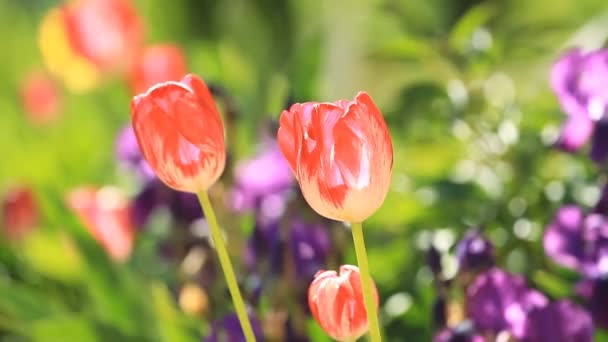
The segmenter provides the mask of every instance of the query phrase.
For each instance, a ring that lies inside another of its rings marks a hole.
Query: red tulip
[[[43,57],[48,68],[52,73],[63,80],[70,89],[78,91],[87,90],[94,86],[99,80],[103,74],[110,72],[125,72],[132,64],[139,51],[143,41],[143,27],[142,22],[138,14],[132,6],[129,0],[78,0],[68,2],[62,6],[52,9],[42,20],[39,36],[39,43]]]
[[[82,0],[69,3],[63,8],[63,12],[68,36],[73,49],[92,62],[102,70],[125,70],[133,60],[143,41],[143,30],[142,23],[137,13],[128,0]]]
[[[168,44],[157,45],[146,48],[134,63],[131,72],[131,85],[135,94],[142,93],[155,84],[167,81],[179,81],[186,73],[186,61],[181,49],[177,46]]]
[[[348,222],[362,222],[376,211],[384,200],[389,188],[393,162],[393,148],[389,133],[381,113],[367,93],[359,92],[353,101],[341,100],[331,103],[310,102],[301,104],[295,104],[281,114],[278,135],[279,145],[299,183],[305,198],[311,207],[320,214],[328,218]]]
[[[198,192],[206,190],[217,181],[224,169],[225,159],[224,131],[220,115],[212,96],[204,82],[196,76],[188,74],[179,82],[170,81],[158,84],[143,94],[134,97],[131,105],[132,121],[137,140],[144,157],[161,180],[174,189],[187,192]]]
[[[61,105],[61,101],[58,88],[54,81],[44,73],[33,73],[26,77],[20,89],[23,105],[30,121],[36,124],[42,124],[56,119]]]
[[[81,187],[70,192],[67,196],[67,203],[70,208],[79,218],[92,235],[114,260],[121,261],[126,260],[130,256],[133,244],[134,236],[134,227],[130,219],[131,213],[131,208],[126,198],[118,189],[110,187],[99,189],[92,187]]]
[[[367,312],[365,308],[361,284],[361,277],[358,267],[350,265],[342,265],[339,276],[335,271],[319,271],[316,275],[309,288],[308,297],[309,306],[313,316],[325,332],[333,338],[339,341],[354,341],[368,330]],[[374,284],[374,294],[376,306],[378,306],[378,295]]]
[[[38,206],[35,200],[34,194],[30,188],[23,186],[17,186],[6,191],[2,199],[2,221],[5,233],[8,237],[15,238],[21,237],[29,231],[36,227],[38,223],[39,215]]]

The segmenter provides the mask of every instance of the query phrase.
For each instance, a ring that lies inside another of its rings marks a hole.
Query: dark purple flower
[[[473,229],[465,234],[464,238],[457,244],[455,252],[459,263],[460,271],[468,271],[477,270],[484,266],[492,266],[494,263],[494,246],[488,239],[484,237],[478,229]]]
[[[447,322],[447,302],[444,296],[439,295],[435,300],[432,307],[433,322],[436,327],[442,327],[446,326]]]
[[[608,215],[608,184],[605,184],[602,189],[601,194],[601,195],[593,210],[594,213],[596,213],[604,215]]]
[[[435,276],[441,273],[442,271],[441,258],[441,254],[433,244],[431,244],[426,252],[426,260],[427,264]]]
[[[154,179],[147,182],[144,187],[134,199],[133,202],[132,216],[135,224],[139,227],[145,225],[151,214],[157,209],[163,207],[169,209],[173,219],[180,223],[188,224],[204,216],[197,197],[193,194],[176,191],[168,187],[158,179]]]
[[[594,329],[591,317],[588,312],[568,300],[561,300],[542,307],[535,308],[530,312],[526,323],[525,336],[521,341],[530,342],[588,342],[593,341]]]
[[[290,229],[290,253],[293,261],[295,274],[299,279],[312,281],[314,275],[321,269],[325,267],[325,263],[330,250],[330,239],[327,228],[320,224],[312,224],[299,220],[293,220]]]
[[[485,340],[482,336],[475,333],[474,328],[470,321],[464,321],[455,327],[443,329],[434,336],[433,342],[485,342]]]
[[[249,268],[254,268],[259,265],[259,262],[270,255],[273,250],[280,248],[279,244],[281,243],[280,227],[280,223],[277,219],[273,221],[263,224],[257,221],[250,238],[249,238],[244,256],[245,265]]]
[[[553,220],[546,228],[543,239],[545,252],[553,261],[565,267],[577,270],[582,274],[589,277],[596,278],[608,273],[608,222],[605,216],[597,213],[585,214],[581,208],[569,204],[559,209]]]
[[[233,208],[238,211],[245,211],[256,210],[260,214],[271,219],[275,219],[281,216],[285,209],[286,197],[287,193],[291,188],[294,183],[293,175],[286,160],[281,153],[276,143],[275,141],[265,143],[263,150],[253,159],[241,162],[235,167],[235,176],[231,199]]]
[[[601,328],[608,329],[608,278],[602,278],[598,279],[585,279],[577,285],[577,293],[582,296],[586,300],[588,308],[592,316],[595,325]]]
[[[527,314],[536,307],[541,307],[547,304],[547,298],[539,292],[528,288],[523,277],[514,275],[497,268],[493,268],[478,275],[467,289],[467,301],[468,317],[473,320],[475,326],[479,331],[496,333],[506,330],[518,338],[523,336]]]
[[[599,279],[594,282],[592,289],[591,296],[589,303],[589,308],[591,312],[594,322],[597,326],[608,330],[608,279]]]
[[[154,172],[142,155],[133,129],[130,123],[121,130],[116,140],[116,157],[120,165],[125,168],[132,171],[143,180],[146,181],[156,178]]]
[[[574,49],[563,55],[552,68],[550,82],[558,98],[563,111],[569,115],[561,133],[558,145],[568,151],[578,150],[593,134],[592,159],[598,162],[604,161],[608,154],[608,150],[603,142],[608,139],[605,124],[608,113],[608,62],[608,49],[598,50],[585,54],[579,49]]]
[[[595,126],[592,138],[591,159],[597,162],[601,162],[605,160],[608,156],[608,119],[604,118],[595,123]]]
[[[195,194],[177,191],[172,191],[173,196],[169,204],[169,208],[175,220],[185,223],[189,223],[201,218],[203,218],[203,212],[199,202],[198,198]]]
[[[319,269],[323,268],[330,249],[330,238],[326,227],[318,223],[308,223],[302,220],[295,218],[284,223],[277,221],[266,224],[257,224],[248,245],[245,255],[245,263],[249,268],[253,268],[264,258],[268,258],[270,271],[276,274],[283,272],[286,259],[290,262],[290,266],[293,270],[295,276],[303,281],[309,281]]]
[[[230,313],[222,318],[222,319],[213,323],[211,329],[210,335],[202,341],[209,342],[244,342],[246,341],[244,336],[236,313]],[[257,318],[250,314],[248,315],[257,341],[263,341],[263,337],[261,325]]]

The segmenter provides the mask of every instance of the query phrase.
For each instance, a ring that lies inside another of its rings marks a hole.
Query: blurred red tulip
[[[61,100],[59,90],[54,81],[47,75],[43,73],[32,73],[25,78],[20,90],[23,106],[30,122],[37,124],[42,124],[50,122],[57,118],[61,105]]]
[[[34,228],[38,225],[39,216],[39,212],[35,197],[31,189],[25,186],[16,186],[7,190],[4,194],[2,200],[2,221],[5,234],[10,238],[19,238]]]
[[[143,27],[142,22],[129,0],[77,0],[68,2],[62,6],[52,10],[43,18],[40,29],[39,42],[46,65],[51,72],[61,78],[69,88],[76,91],[89,89],[96,84],[102,74],[110,72],[126,72],[131,66],[143,43]]]
[[[281,114],[278,135],[278,142],[282,152],[299,182],[304,196],[311,207],[320,214],[328,218],[348,222],[362,222],[376,211],[381,205],[389,189],[393,162],[393,148],[389,132],[381,113],[367,93],[359,92],[353,101],[341,100],[331,103],[310,102],[301,104],[297,103]]]
[[[72,46],[76,51],[99,67],[102,71],[126,70],[130,65],[139,51],[143,41],[143,28],[141,20],[129,0],[81,0],[68,3],[63,9],[67,33]]]
[[[178,81],[187,73],[186,60],[182,51],[178,46],[169,44],[162,44],[149,47],[144,50],[134,63],[131,72],[131,85],[135,94],[142,93],[155,84],[167,81]]]
[[[145,93],[134,97],[131,106],[133,126],[137,140],[143,155],[159,178],[169,186],[177,190],[188,192],[198,192],[206,190],[215,183],[222,173],[225,165],[224,129],[221,118],[212,96],[204,82],[196,76],[188,74],[179,82],[170,81],[158,84]]]
[[[361,276],[358,267],[350,265],[342,265],[339,276],[335,271],[319,271],[310,285],[308,292],[308,303],[313,316],[325,332],[333,338],[339,341],[354,341],[368,331],[367,313],[365,308],[361,284]],[[378,295],[375,286],[373,287],[376,305],[378,305]]]
[[[117,188],[109,187],[98,189],[94,187],[80,187],[67,194],[67,204],[74,212],[94,237],[114,260],[121,261],[125,260],[130,256],[133,244],[134,236],[134,227],[130,219],[131,213],[131,208],[125,196]]]

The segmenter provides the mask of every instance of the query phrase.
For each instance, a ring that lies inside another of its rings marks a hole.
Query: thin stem
[[[366,309],[368,320],[370,339],[371,342],[381,342],[381,337],[374,295],[373,291],[371,275],[369,269],[364,239],[362,227],[362,223],[353,223],[351,227],[354,243],[357,260],[361,275],[361,280],[363,292],[364,302]]]
[[[224,275],[227,283],[240,324],[247,342],[256,342],[255,336],[247,314],[245,305],[239,289],[229,256],[227,252],[221,232],[216,219],[215,214],[206,191],[204,191],[197,194],[210,229],[212,240],[215,246]]]

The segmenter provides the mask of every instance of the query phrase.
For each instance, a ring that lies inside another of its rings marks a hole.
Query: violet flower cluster
[[[608,185],[595,207],[589,210],[577,205],[565,205],[558,210],[544,231],[543,242],[545,254],[554,263],[577,272],[582,277],[574,291],[584,303],[580,305],[569,299],[550,299],[540,291],[530,286],[522,275],[515,275],[495,266],[492,244],[478,230],[470,231],[456,247],[455,254],[459,261],[460,269],[456,278],[449,283],[438,279],[439,304],[447,300],[447,287],[457,284],[464,286],[464,299],[462,305],[466,316],[456,324],[449,321],[445,303],[434,315],[445,316],[435,319],[441,329],[435,336],[434,342],[487,342],[499,340],[500,335],[510,341],[531,342],[588,342],[594,340],[595,329],[608,327]],[[567,116],[557,143],[558,148],[571,152],[578,150],[591,140],[590,158],[597,163],[604,163],[608,155],[608,49],[586,52],[579,49],[573,49],[562,56],[552,68],[550,80],[563,111]],[[436,278],[441,274],[436,257],[428,259]]]
[[[230,204],[236,212],[253,214],[255,218],[255,226],[247,245],[244,263],[251,272],[264,274],[263,279],[276,278],[282,276],[293,279],[293,284],[303,284],[302,288],[293,290],[305,300],[305,286],[310,282],[317,271],[324,268],[330,249],[330,239],[328,228],[320,217],[312,214],[312,219],[303,217],[300,213],[304,202],[297,190],[296,184],[288,164],[281,154],[275,140],[265,139],[255,158],[241,162],[235,167],[234,183],[230,199]]]
[[[577,151],[591,139],[591,158],[598,163],[605,161],[608,156],[608,49],[585,52],[579,49],[573,49],[562,56],[552,68],[550,80],[552,88],[556,94],[563,111],[567,116],[560,135],[557,145],[563,149],[570,152]]]
[[[590,314],[582,307],[567,299],[551,300],[540,291],[529,286],[523,276],[513,274],[494,265],[493,252],[494,248],[490,241],[483,236],[479,230],[472,230],[456,245],[456,253],[459,263],[459,274],[452,284],[464,284],[464,297],[465,319],[450,327],[444,327],[435,335],[434,342],[489,342],[499,340],[499,336],[507,336],[511,341],[532,342],[546,342],[553,341],[576,342],[593,341],[594,324]],[[448,314],[444,311],[435,314]]]

